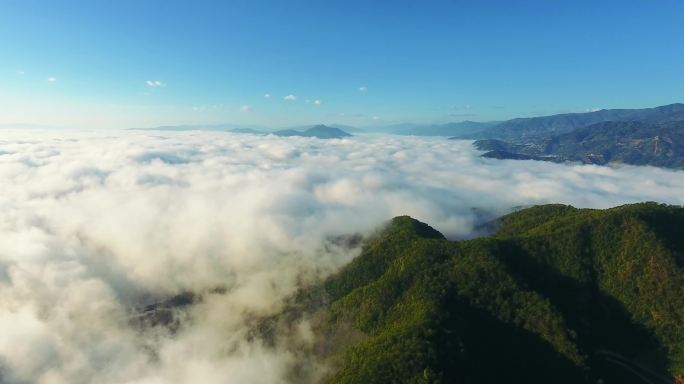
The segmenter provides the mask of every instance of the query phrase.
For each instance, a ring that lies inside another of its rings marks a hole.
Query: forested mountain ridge
[[[474,144],[477,149],[489,151],[482,156],[504,159],[526,159],[543,160],[559,162],[572,161],[594,164],[622,163],[636,165],[647,165],[672,168],[684,168],[684,121],[653,123],[631,121],[633,122],[610,122],[598,123],[563,134],[550,137],[531,138],[526,141],[507,142],[499,140],[478,140]]]
[[[605,122],[622,122],[637,121],[655,124],[671,122],[684,121],[684,104],[680,103],[666,105],[652,108],[636,109],[606,109],[582,113],[572,113],[526,118],[516,118],[502,122],[479,132],[463,135],[457,138],[474,139],[495,139],[513,142],[521,142],[531,139],[547,138],[570,132],[577,129],[586,127],[593,124]]]
[[[398,217],[366,241],[362,253],[347,266],[317,286],[303,289],[290,302],[282,314],[261,322],[256,334],[267,339],[278,329],[293,327],[304,317],[312,323],[316,341],[307,350],[309,359],[320,361],[331,367],[324,380],[331,383],[497,383],[596,383],[672,383],[684,370],[684,209],[650,202],[604,210],[579,209],[560,205],[537,206],[505,216],[491,224],[498,229],[490,236],[465,241],[451,242],[429,226],[408,217]],[[303,369],[292,374],[303,380],[308,373]]]

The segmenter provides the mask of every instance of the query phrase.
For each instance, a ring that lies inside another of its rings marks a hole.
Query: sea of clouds
[[[358,253],[358,249],[334,245],[333,236],[371,231],[393,216],[406,214],[427,222],[453,239],[472,237],[474,226],[487,216],[509,212],[513,207],[552,202],[600,208],[648,200],[676,204],[684,204],[684,172],[645,167],[608,167],[483,159],[468,141],[392,136],[359,136],[339,141],[205,132],[1,130],[0,135],[0,383],[285,383],[299,355],[291,348],[268,346],[249,336],[249,319],[274,314],[297,288],[335,271]],[[143,306],[185,292],[201,293],[205,299],[183,311],[182,326],[175,332],[159,325],[142,329],[134,320]],[[310,342],[310,330],[302,323],[300,340]]]

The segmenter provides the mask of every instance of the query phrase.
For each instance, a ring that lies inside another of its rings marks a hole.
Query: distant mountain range
[[[364,133],[368,130],[352,126],[340,124],[317,124],[320,125],[324,125],[328,127],[335,128],[339,129],[348,133],[354,134],[355,133]],[[303,131],[308,129],[312,127],[311,125],[306,125],[304,126],[299,126],[289,127],[280,130],[288,130]]]
[[[174,125],[160,126],[145,128],[130,128],[130,130],[143,130],[150,131],[154,130],[165,131],[195,131],[199,130],[204,131],[230,131],[242,133],[264,133],[268,131],[265,128],[253,125],[231,124],[222,124],[204,125],[201,124],[197,125]]]
[[[407,123],[376,127],[358,128],[337,124],[308,127],[297,127],[275,131],[256,126],[226,124],[220,125],[184,125],[147,128],[151,130],[207,130],[266,135],[314,137],[325,139],[348,137],[351,133],[376,133],[423,136],[445,136],[455,139],[476,140],[473,146],[486,152],[483,157],[503,159],[552,161],[556,162],[575,161],[594,164],[622,163],[684,169],[684,104],[679,103],[659,107],[642,109],[615,109],[527,118],[518,118],[501,122],[481,122],[465,121],[452,123],[425,125]]]
[[[473,134],[494,126],[501,122],[485,122],[463,121],[443,124],[438,124],[424,125],[407,123],[367,128],[367,132],[373,132],[400,135],[429,136],[452,136]]]
[[[352,135],[338,128],[326,126],[327,125],[317,125],[302,131],[293,129],[289,129],[277,131],[272,133],[278,136],[290,137],[294,136],[309,137],[313,137],[321,139],[326,139],[343,138],[352,136]]]
[[[336,128],[347,133],[357,134],[368,133],[379,133],[399,135],[430,136],[444,136],[448,137],[460,135],[472,134],[493,126],[500,122],[482,122],[465,121],[443,124],[418,124],[406,123],[391,125],[360,128],[347,125],[337,124],[329,124],[324,126],[331,128]],[[256,126],[249,126],[233,124],[219,124],[217,125],[189,125],[161,126],[149,128],[131,128],[137,130],[153,130],[176,131],[202,130],[213,131],[225,131],[239,133],[264,134],[280,132],[284,135],[295,132],[304,132],[312,126],[296,126],[278,130],[269,129],[264,127]]]
[[[559,162],[572,161],[602,165],[613,162],[637,165],[649,165],[663,167],[684,169],[684,121],[680,122],[656,123],[634,122],[607,122],[599,123],[548,138],[542,137],[530,138],[524,143],[512,143],[494,139],[478,140],[474,144],[478,149],[488,151],[482,156],[503,159],[529,159]]]
[[[529,138],[549,137],[565,133],[594,124],[603,122],[634,121],[653,123],[684,121],[684,104],[673,104],[654,108],[638,109],[618,109],[602,110],[584,113],[574,113],[528,118],[518,118],[502,122],[480,131],[461,135],[454,135],[458,138],[473,139],[496,139],[508,141],[523,141]]]
[[[362,131],[351,127],[337,125],[330,126],[324,125],[319,125],[303,127],[297,127],[274,131],[258,126],[251,126],[228,124],[221,124],[219,125],[188,125],[166,126],[161,126],[149,128],[131,128],[134,130],[151,130],[174,131],[193,131],[197,130],[210,131],[222,131],[236,133],[263,135],[272,134],[285,137],[297,136],[306,137],[314,137],[322,139],[327,139],[348,137],[353,135],[340,128],[346,127],[351,131]]]
[[[478,149],[488,151],[482,156],[493,158],[523,160],[538,160],[559,162],[572,161],[594,164],[622,163],[636,165],[648,165],[672,168],[684,169],[684,104],[674,104],[655,108],[628,110],[623,109],[510,120],[476,133],[454,137],[451,139],[477,138],[473,145]]]

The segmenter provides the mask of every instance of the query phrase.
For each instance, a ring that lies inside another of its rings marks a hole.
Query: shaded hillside
[[[488,157],[510,159],[531,159],[557,161],[576,161],[595,164],[604,164],[615,162],[637,165],[648,165],[673,168],[684,168],[684,121],[661,123],[629,122],[609,122],[594,124],[568,133],[547,138],[531,139],[524,143],[508,142],[497,140],[479,140],[474,143],[477,149],[489,151],[483,156]]]
[[[506,121],[484,130],[473,134],[460,135],[459,138],[474,139],[497,139],[514,142],[522,142],[530,139],[547,138],[565,133],[594,124],[603,122],[636,121],[651,123],[659,123],[679,121],[684,121],[684,104],[678,103],[654,108],[638,109],[618,109],[602,110],[584,113],[571,113],[529,118],[518,118]]]
[[[603,210],[578,209],[560,205],[532,207],[499,219],[493,236],[451,243],[431,227],[408,217],[398,217],[367,241],[360,256],[320,285],[300,291],[282,314],[260,323],[258,334],[267,340],[274,338],[277,330],[296,326],[301,318],[310,319],[317,341],[308,349],[308,359],[321,361],[332,367],[325,381],[333,383],[592,383],[670,383],[684,372],[684,235],[684,209],[648,203]],[[296,381],[306,378],[305,369],[293,373]]]

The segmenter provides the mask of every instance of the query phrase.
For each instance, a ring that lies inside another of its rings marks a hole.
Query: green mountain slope
[[[331,383],[588,383],[669,383],[684,372],[684,209],[648,203],[603,210],[592,210],[553,205],[529,208],[500,218],[493,236],[451,243],[431,227],[407,217],[398,217],[367,241],[360,256],[320,285],[300,291],[282,314],[261,323],[259,331],[263,337],[282,327],[294,327],[302,317],[312,320],[316,343],[307,349],[308,359],[322,361],[332,368],[324,380]]]

